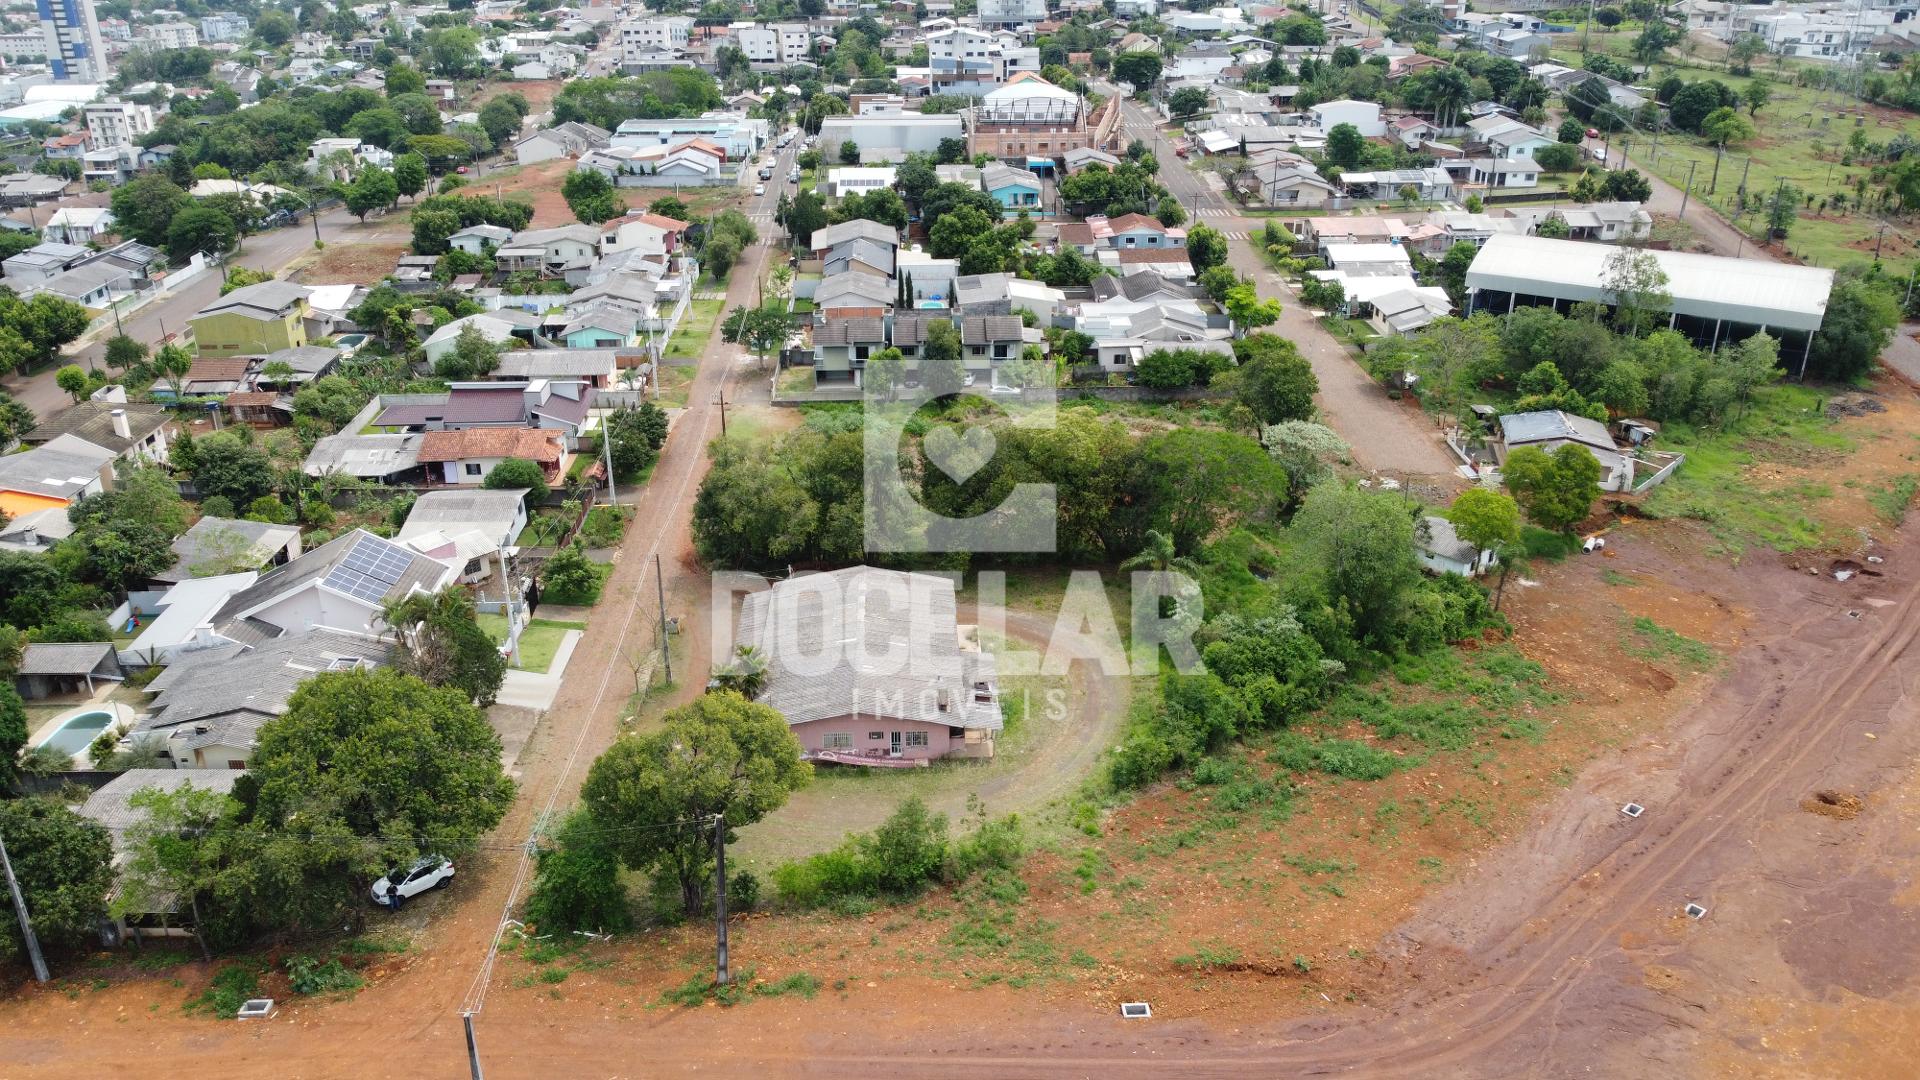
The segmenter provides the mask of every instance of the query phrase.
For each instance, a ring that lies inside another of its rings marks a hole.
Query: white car
[[[454,864],[443,856],[434,855],[421,858],[408,867],[396,869],[375,881],[370,890],[375,903],[398,910],[407,900],[432,889],[444,887],[450,884],[455,872]]]
[[[763,196],[766,191],[766,185],[763,183],[759,183],[754,186],[753,193],[754,196]]]

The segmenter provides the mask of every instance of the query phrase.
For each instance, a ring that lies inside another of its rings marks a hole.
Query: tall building
[[[92,83],[104,82],[110,77],[99,26],[92,0],[37,0],[37,7],[47,42],[47,56],[55,80]]]

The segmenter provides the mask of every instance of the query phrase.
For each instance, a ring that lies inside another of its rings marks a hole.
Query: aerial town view
[[[1911,1078],[1920,1076],[1920,15],[1913,0],[890,0],[0,0],[0,1078],[1288,1078]]]

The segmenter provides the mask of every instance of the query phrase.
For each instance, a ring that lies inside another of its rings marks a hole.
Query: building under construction
[[[983,97],[981,104],[965,111],[969,156],[984,154],[1032,168],[1042,159],[1049,165],[1072,150],[1084,148],[1110,150],[1117,136],[1119,98],[1110,99],[1099,110],[1089,110],[1085,99],[1030,73],[1022,73]]]

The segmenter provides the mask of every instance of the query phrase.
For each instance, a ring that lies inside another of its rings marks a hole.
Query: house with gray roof
[[[169,413],[163,405],[107,401],[83,401],[51,416],[21,437],[29,446],[46,444],[63,436],[73,436],[109,451],[119,458],[165,462],[167,457]]]
[[[332,475],[352,476],[370,480],[391,481],[402,478],[419,467],[419,455],[423,433],[360,434],[355,430],[320,438],[303,463],[304,474],[317,477]]]
[[[824,278],[815,289],[816,321],[825,322],[835,319],[864,315],[881,316],[892,310],[897,297],[897,289],[889,279],[880,275],[856,272],[848,272]]]
[[[1416,556],[1422,565],[1437,574],[1451,573],[1471,578],[1483,573],[1497,561],[1497,553],[1490,549],[1481,549],[1461,539],[1449,519],[1436,515],[1426,515],[1416,527],[1415,540]]]
[[[1003,722],[992,655],[979,650],[977,639],[959,624],[952,579],[858,565],[827,573],[791,577],[744,599],[737,640],[757,648],[767,661],[767,681],[758,699],[783,714],[809,760],[870,767],[922,766],[939,757],[989,758]]]
[[[822,260],[824,275],[831,276],[854,271],[889,277],[893,276],[896,264],[896,246],[861,237],[855,237],[833,245]]]
[[[883,244],[896,250],[900,247],[899,231],[890,226],[867,219],[856,219],[815,230],[809,242],[817,256],[824,257],[834,247],[848,240],[859,238]]]
[[[1495,448],[1498,460],[1503,464],[1513,451],[1529,446],[1551,453],[1563,445],[1574,444],[1587,448],[1600,463],[1603,472],[1598,487],[1608,492],[1629,491],[1634,487],[1634,460],[1631,454],[1620,449],[1603,423],[1559,410],[1542,410],[1524,413],[1501,415],[1498,420],[1502,438]]]
[[[92,694],[98,681],[121,681],[125,675],[111,642],[88,642],[84,643],[30,643],[23,647],[13,686],[25,700],[37,700],[59,694],[81,693]]]
[[[403,544],[432,532],[452,537],[469,532],[481,533],[495,549],[512,547],[527,524],[524,490],[440,489],[422,493],[412,507],[397,537]]]
[[[46,505],[45,499],[62,500],[58,510],[64,516],[65,505],[105,490],[116,455],[110,450],[73,435],[62,434],[17,454],[0,455],[0,508],[15,513]],[[36,497],[11,506],[5,496],[10,492]]]
[[[886,320],[878,315],[835,319],[815,327],[813,338],[815,376],[823,381],[833,381],[853,378],[853,373],[863,370],[871,357],[888,346]]]
[[[172,566],[154,575],[153,582],[165,586],[192,579],[254,570],[265,571],[286,563],[302,554],[300,531],[296,526],[210,516],[205,516],[171,543],[176,559]]]
[[[136,723],[133,734],[161,736],[168,755],[180,769],[241,769],[251,756],[260,727],[286,711],[287,702],[300,684],[319,673],[385,666],[391,659],[393,644],[373,636],[322,627],[303,633],[246,644],[236,643],[184,652],[146,687],[155,696],[150,711]]]

